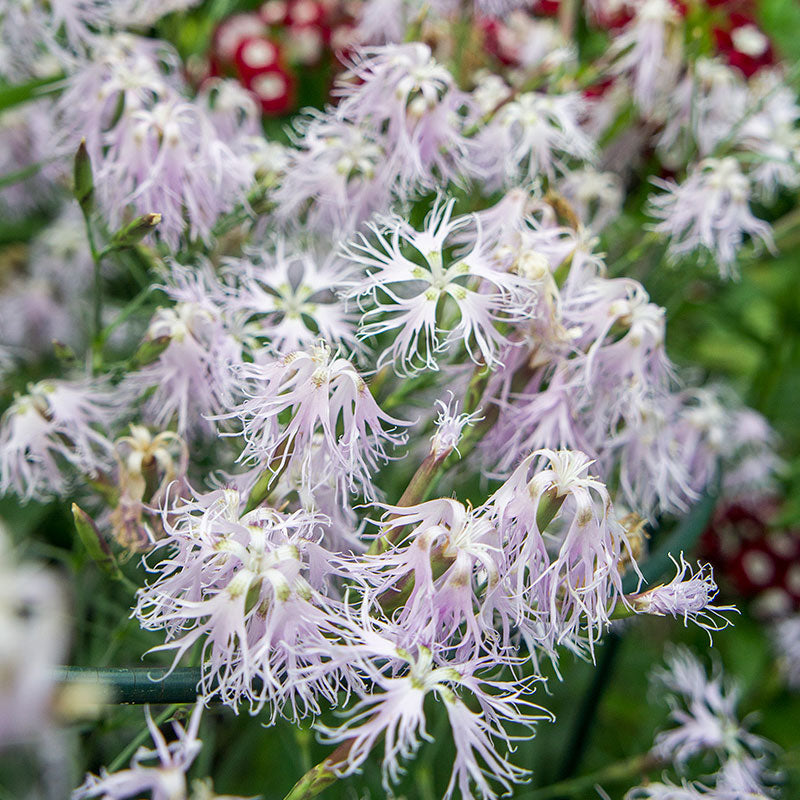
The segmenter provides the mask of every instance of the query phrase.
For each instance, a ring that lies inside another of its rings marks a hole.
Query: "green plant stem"
[[[107,767],[109,772],[114,772],[128,762],[138,748],[148,740],[150,736],[149,728],[145,728],[131,741]],[[180,704],[172,704],[155,718],[156,725],[161,725],[180,708]]]
[[[662,762],[649,753],[644,753],[625,760],[613,763],[595,772],[558,782],[531,792],[524,792],[515,795],[515,800],[550,800],[563,797],[585,797],[577,794],[592,789],[595,785],[605,783],[617,783],[626,782],[633,778],[647,773],[661,766]]]
[[[605,639],[599,660],[594,670],[588,687],[582,698],[576,715],[574,719],[572,729],[558,775],[558,780],[563,781],[572,777],[578,770],[591,737],[591,733],[602,698],[611,680],[620,645],[622,640],[620,636],[612,631]]]

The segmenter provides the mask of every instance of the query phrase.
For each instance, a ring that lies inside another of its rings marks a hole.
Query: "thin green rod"
[[[168,668],[150,667],[112,668],[96,668],[67,666],[59,668],[57,680],[64,684],[97,684],[111,690],[111,702],[119,704],[173,704],[194,703],[198,695],[198,687],[201,677],[200,667],[177,667],[169,673]]]

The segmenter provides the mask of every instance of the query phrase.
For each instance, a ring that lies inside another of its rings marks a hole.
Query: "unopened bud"
[[[110,249],[120,249],[133,246],[143,239],[146,235],[153,231],[160,222],[162,218],[161,214],[157,213],[148,213],[137,218],[117,231],[112,237],[110,245]]]
[[[85,139],[82,139],[74,159],[74,194],[84,214],[90,213],[94,205],[94,186],[92,168]]]

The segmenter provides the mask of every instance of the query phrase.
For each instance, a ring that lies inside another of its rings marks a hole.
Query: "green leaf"
[[[56,90],[60,87],[54,85],[64,79],[62,74],[42,78],[38,78],[23,84],[11,85],[0,85],[0,111],[11,108]]]

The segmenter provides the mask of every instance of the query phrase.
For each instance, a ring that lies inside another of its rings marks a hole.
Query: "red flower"
[[[729,29],[714,28],[713,32],[717,49],[724,55],[731,66],[737,68],[748,78],[763,68],[775,64],[775,54],[769,39],[758,26],[753,17],[733,11],[728,17],[730,25]]]
[[[264,114],[277,115],[287,112],[292,109],[295,103],[295,81],[292,75],[278,65],[273,65],[262,69],[250,75],[244,83],[256,96],[259,100]]]

